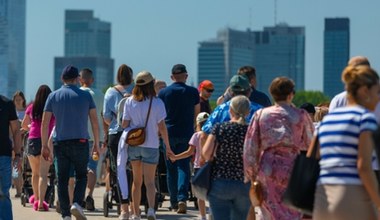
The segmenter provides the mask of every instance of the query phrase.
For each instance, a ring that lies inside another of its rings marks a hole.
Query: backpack
[[[118,126],[121,126],[122,122],[122,120],[124,109],[124,107],[126,100],[132,95],[128,93],[124,93],[124,94],[114,86],[113,88],[122,96],[122,98],[119,102],[117,106],[117,112],[116,117]]]

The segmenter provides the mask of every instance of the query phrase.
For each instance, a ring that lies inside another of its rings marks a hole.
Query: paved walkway
[[[20,198],[14,198],[15,190],[11,188],[11,195],[12,205],[14,220],[57,220],[61,219],[60,215],[55,211],[55,208],[50,209],[48,212],[40,212],[34,211],[31,205],[27,203],[25,207],[22,206]],[[199,215],[197,210],[195,210],[193,202],[188,202],[188,209],[187,214],[178,214],[172,211],[168,211],[169,204],[168,197],[166,197],[162,207],[158,209],[156,213],[157,219],[164,219],[173,220],[177,219],[180,220],[195,219],[199,219]],[[113,219],[118,219],[117,217],[116,208],[110,210],[110,214],[107,218],[103,216],[103,194],[105,191],[105,187],[99,187],[94,190],[94,196],[96,211],[92,212],[85,211],[88,220]],[[144,219],[146,215],[142,215],[142,219]],[[143,211],[144,209],[142,206],[141,208]],[[73,220],[75,219],[73,216]]]

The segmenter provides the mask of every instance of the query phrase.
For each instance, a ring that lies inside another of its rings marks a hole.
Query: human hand
[[[41,154],[43,158],[47,161],[52,162],[52,158],[53,158],[50,150],[48,146],[42,146]]]

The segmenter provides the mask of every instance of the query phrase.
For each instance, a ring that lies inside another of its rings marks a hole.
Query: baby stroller
[[[23,181],[22,192],[20,197],[21,201],[21,204],[25,207],[27,202],[29,202],[29,198],[33,195],[33,191],[31,181],[32,183],[32,172],[27,156],[25,152],[27,152],[28,146],[27,144],[28,134],[26,133],[23,138],[22,142],[24,151],[23,150],[22,161],[22,174],[24,182]],[[55,189],[54,185],[55,177],[55,172],[54,167],[55,166],[51,165],[47,176],[48,178],[47,189],[44,200],[48,203],[50,208],[52,208],[54,203],[55,197]]]
[[[109,215],[109,210],[113,208],[115,205],[117,208],[117,213],[119,216],[121,212],[120,203],[120,198],[121,198],[118,181],[117,178],[117,174],[116,159],[113,154],[111,150],[108,150],[107,155],[107,159],[108,157],[110,165],[109,168],[109,181],[111,189],[111,191],[109,192],[105,192],[103,196],[103,213],[104,217],[108,217]]]

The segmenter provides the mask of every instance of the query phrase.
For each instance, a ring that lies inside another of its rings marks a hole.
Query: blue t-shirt
[[[252,91],[250,96],[249,99],[252,102],[258,103],[259,104],[263,106],[263,107],[267,107],[272,105],[270,100],[268,96],[264,93],[255,89],[254,87],[251,87]]]
[[[61,88],[51,93],[48,97],[45,106],[44,111],[53,113],[56,119],[56,131],[57,135],[56,140],[59,141],[75,139],[89,139],[88,126],[87,122],[89,117],[89,113],[90,109],[96,108],[91,94],[78,88],[77,86],[73,85],[63,85]]]
[[[167,116],[165,120],[168,131],[169,137],[182,138],[186,138],[190,139],[194,131],[194,108],[200,101],[198,90],[194,87],[188,86],[184,83],[175,82],[171,85],[161,90],[158,96],[161,98],[165,105]]]
[[[210,134],[214,125],[217,123],[220,123],[230,121],[230,116],[229,112],[231,100],[227,102],[222,104],[216,107],[214,111],[211,114],[203,126],[202,129],[205,133]],[[258,109],[262,108],[262,106],[256,103],[252,102],[251,102],[249,115],[246,118],[246,122],[249,123],[252,118],[254,114]]]
[[[122,94],[119,93],[114,87],[110,87],[106,92],[104,97],[103,110],[103,118],[111,120],[109,127],[108,134],[115,134],[124,130],[122,128],[118,123],[117,120],[118,110],[118,106],[121,99],[123,99],[124,95],[130,93],[126,90],[120,91]]]

